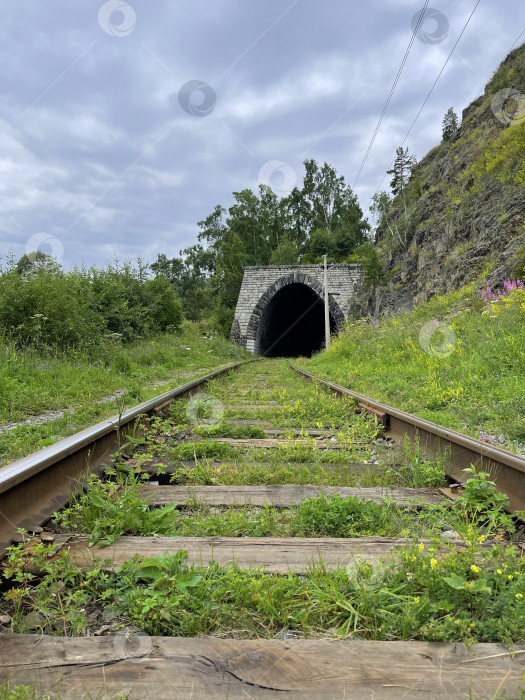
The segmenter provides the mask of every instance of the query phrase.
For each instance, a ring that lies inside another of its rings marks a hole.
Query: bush
[[[153,331],[165,331],[169,328],[173,330],[179,330],[182,322],[183,316],[182,303],[175,290],[165,276],[159,276],[151,280],[146,281],[144,288],[144,294],[146,306],[148,313],[150,328]]]
[[[42,347],[46,346],[67,347],[75,347],[94,344],[100,335],[100,328],[104,325],[100,314],[92,308],[81,277],[57,271],[41,269],[26,276],[19,275],[12,270],[0,275],[0,328],[13,338],[21,346]]]
[[[51,264],[48,260],[32,262],[27,255],[22,257],[17,264],[11,261],[6,270],[0,269],[0,334],[12,339],[18,347],[70,349],[100,347],[100,343],[109,339],[114,343],[129,342],[154,333],[180,329],[182,321],[182,304],[175,290],[163,275],[147,280],[143,269],[126,264],[121,267],[113,266],[65,271],[56,263]]]

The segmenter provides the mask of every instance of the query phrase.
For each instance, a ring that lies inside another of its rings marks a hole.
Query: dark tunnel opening
[[[324,344],[324,302],[315,291],[306,285],[299,283],[295,283],[286,286],[277,292],[267,306],[260,320],[257,337],[256,352],[267,357],[285,357],[310,356],[321,349]],[[336,323],[330,314],[330,327],[331,333],[336,331]]]

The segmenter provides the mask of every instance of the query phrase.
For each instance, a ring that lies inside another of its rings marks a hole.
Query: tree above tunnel
[[[368,222],[364,219],[362,210],[357,199],[350,186],[346,184],[343,176],[338,176],[335,168],[325,162],[321,168],[314,159],[304,161],[305,173],[302,189],[294,188],[289,198],[293,222],[298,231],[303,231],[304,237],[301,263],[317,263],[320,256],[326,254],[334,262],[343,262],[360,245],[367,240],[367,234],[370,229]]]
[[[326,163],[320,166],[314,159],[304,161],[305,173],[301,187],[295,187],[287,197],[280,197],[268,186],[260,185],[257,190],[245,189],[233,193],[234,204],[227,210],[219,204],[206,218],[199,222],[198,244],[180,252],[180,257],[170,260],[161,255],[153,265],[155,270],[160,266],[173,272],[173,282],[182,297],[186,313],[195,318],[213,314],[221,319],[227,334],[237,300],[245,267],[275,264],[319,263],[325,253],[331,262],[344,262],[366,240],[370,227],[351,188],[332,166]]]

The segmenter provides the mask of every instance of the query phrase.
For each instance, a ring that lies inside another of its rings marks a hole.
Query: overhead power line
[[[401,144],[402,147],[406,142],[411,132],[435,88],[444,71],[461,39],[469,24],[481,1],[482,0],[477,0],[477,1],[473,9],[461,31],[453,47],[443,65],[430,90],[426,96],[422,104]],[[380,189],[386,175],[384,174],[375,192],[370,201],[371,201]],[[524,30],[517,39],[514,45],[518,42],[525,30]],[[394,159],[393,159],[389,169],[391,169],[394,162]]]
[[[422,105],[412,123],[402,143],[404,145],[424,108],[437,84],[456,48],[481,1],[482,0],[477,0],[475,5],[451,51],[426,97]]]
[[[508,52],[509,53],[511,52],[518,43],[521,38],[525,33],[525,28],[524,28],[511,47]]]
[[[411,49],[425,15],[430,0],[426,0],[425,4],[420,14],[416,25],[414,28],[413,33],[393,83],[379,119],[372,137],[366,151],[353,185],[354,189],[359,180],[382,123],[397,85]]]

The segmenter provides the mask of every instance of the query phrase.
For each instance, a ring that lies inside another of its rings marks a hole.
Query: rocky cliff
[[[415,166],[405,187],[386,208],[376,232],[376,245],[384,267],[384,275],[381,283],[363,290],[354,312],[376,313],[388,309],[406,308],[425,302],[432,295],[455,290],[467,282],[477,279],[493,286],[501,286],[504,280],[524,273],[525,253],[525,44],[509,54],[486,87],[484,93],[463,111],[461,124],[451,139],[435,147]]]

